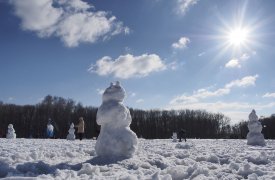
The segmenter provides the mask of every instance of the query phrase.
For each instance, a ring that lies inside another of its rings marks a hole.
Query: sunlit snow
[[[116,158],[105,159],[97,157],[95,151],[95,140],[77,140],[73,141],[54,139],[0,139],[0,177],[15,179],[27,177],[32,177],[35,179],[67,179],[71,178],[76,179],[177,179],[238,179],[247,178],[270,179],[275,178],[275,140],[267,140],[267,145],[264,147],[247,145],[245,140],[221,140],[197,139],[187,140],[187,142],[175,143],[171,139],[161,140],[151,140],[139,139],[137,150],[132,158],[128,159],[114,159]]]

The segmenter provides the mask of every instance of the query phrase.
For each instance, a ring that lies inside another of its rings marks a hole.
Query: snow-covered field
[[[117,159],[102,159],[97,157],[94,148],[96,140],[73,141],[50,139],[0,139],[0,178],[13,179],[113,179],[216,179],[241,179],[245,178],[254,179],[275,179],[275,141],[267,140],[267,146],[263,148],[250,146],[246,145],[246,140],[210,140],[194,139],[190,140],[186,143],[173,143],[172,140],[150,140],[138,139],[138,148],[133,158],[121,160]]]

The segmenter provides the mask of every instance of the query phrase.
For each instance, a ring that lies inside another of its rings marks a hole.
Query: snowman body
[[[249,114],[249,120],[248,125],[249,133],[247,135],[247,144],[250,145],[255,145],[264,146],[266,145],[263,134],[261,133],[262,129],[262,125],[261,124],[258,120],[258,116],[256,114],[255,110],[251,110],[253,111]]]
[[[8,131],[6,135],[6,138],[9,139],[15,139],[16,138],[16,134],[12,124],[9,124],[8,127]]]
[[[137,146],[137,137],[135,133],[129,127],[132,121],[131,116],[129,110],[123,104],[123,100],[125,97],[125,90],[121,87],[119,81],[115,85],[111,84],[111,86],[106,89],[103,95],[103,100],[102,104],[99,108],[97,114],[97,123],[101,126],[101,130],[95,146],[96,152],[98,156],[124,157],[129,158],[133,156]]]
[[[75,140],[75,133],[74,135],[75,131],[73,122],[70,126],[70,128],[68,132],[69,132],[67,136],[67,140]]]
[[[176,142],[177,142],[177,134],[178,133],[174,132],[173,133],[172,139],[174,139],[171,141]]]

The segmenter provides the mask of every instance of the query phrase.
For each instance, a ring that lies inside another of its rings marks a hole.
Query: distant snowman
[[[249,120],[248,125],[249,133],[247,135],[247,144],[250,145],[255,145],[264,146],[266,145],[263,134],[261,133],[262,129],[262,125],[261,124],[258,120],[258,116],[256,114],[255,110],[253,109],[251,113],[249,115]]]
[[[174,132],[173,133],[172,139],[174,139],[171,141],[176,142],[177,142],[177,134],[178,133]]]
[[[96,143],[95,148],[97,155],[103,157],[116,157],[129,158],[133,156],[135,151],[137,147],[137,137],[135,133],[129,127],[132,121],[131,116],[129,110],[123,105],[123,101],[126,95],[126,93],[123,87],[121,87],[120,82],[117,81],[115,84],[111,83],[110,87],[107,88],[103,94],[102,101],[103,101],[97,112],[97,119],[96,117],[97,124],[101,126],[101,130]]]
[[[15,139],[16,138],[16,134],[12,124],[9,124],[8,127],[8,131],[6,135],[6,138],[9,139]]]
[[[68,130],[69,134],[67,136],[67,140],[75,140],[75,133],[74,135],[75,130],[74,127],[74,123],[71,123],[69,131]]]

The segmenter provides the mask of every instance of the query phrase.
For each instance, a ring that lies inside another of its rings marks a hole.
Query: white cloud
[[[254,86],[256,81],[256,80],[259,76],[257,74],[253,76],[247,76],[241,79],[239,79],[229,82],[231,83],[226,84],[225,88],[239,87],[243,87]]]
[[[173,70],[179,69],[177,68],[180,66],[182,66],[176,61],[174,61],[170,63],[166,66],[170,69]]]
[[[251,57],[246,53],[245,53],[239,58],[244,61],[249,59]]]
[[[241,66],[238,59],[232,59],[227,63],[226,63],[225,67],[228,68],[236,68],[236,67],[240,68]]]
[[[200,57],[206,54],[205,53],[205,52],[202,52],[197,55]]]
[[[217,91],[209,91],[205,89],[199,89],[199,90],[195,92],[194,96],[197,98],[203,99],[205,98],[212,97],[216,97],[225,95],[230,93],[230,89],[224,88],[220,88],[220,89],[215,90]]]
[[[15,13],[21,20],[22,29],[35,32],[40,37],[44,38],[54,36],[58,37],[69,47],[74,47],[84,42],[89,43],[94,43],[101,38],[104,40],[120,33],[129,33],[129,27],[124,27],[122,22],[116,20],[116,17],[111,15],[104,11],[95,11],[93,6],[81,0],[38,0],[9,0],[14,7]]]
[[[140,99],[136,100],[136,103],[143,103],[144,101],[144,99]]]
[[[103,94],[105,90],[103,89],[98,89],[100,88],[96,89],[96,90],[98,94],[98,95],[102,95]]]
[[[189,96],[185,94],[178,96],[174,98],[169,102],[168,109],[203,109],[212,112],[221,112],[230,117],[235,122],[241,118],[244,118],[244,116],[238,119],[236,115],[240,114],[244,115],[245,113],[246,118],[248,113],[254,108],[260,110],[266,108],[270,108],[275,107],[275,103],[263,104],[252,104],[240,102],[224,102],[220,101],[212,102],[207,102],[207,98],[224,96],[231,92],[231,88],[236,87],[246,87],[255,85],[255,82],[258,76],[257,74],[253,76],[247,76],[240,79],[235,80],[228,83],[222,88],[211,91],[204,88],[193,92],[193,94]],[[214,88],[212,85],[210,89]]]
[[[188,45],[190,43],[190,39],[186,37],[181,37],[178,41],[178,42],[173,43],[172,46],[174,49],[182,49],[187,47],[187,43]]]
[[[241,68],[241,64],[242,62],[247,60],[250,59],[251,56],[249,54],[245,53],[243,54],[238,58],[234,58],[227,62],[225,65],[226,68]],[[254,55],[254,52],[252,52],[252,55]]]
[[[135,97],[136,95],[136,93],[132,92],[130,94],[131,97]]]
[[[261,97],[267,98],[272,97],[270,98],[275,98],[275,93],[267,93],[265,94]]]
[[[191,6],[195,5],[198,1],[199,0],[177,0],[177,11],[179,14],[183,14],[184,15]]]
[[[180,102],[170,101],[169,105],[168,105],[167,109],[186,109],[205,110],[211,112],[216,112],[214,113],[220,112],[227,116],[231,118],[232,122],[232,123],[236,123],[241,120],[245,120],[249,119],[247,117],[249,113],[250,113],[252,109],[256,109],[258,111],[269,108],[273,108],[275,107],[275,103],[261,104],[252,104],[244,102],[225,102],[221,101],[213,102]]]
[[[143,77],[148,75],[153,72],[157,72],[166,69],[166,66],[158,55],[154,54],[144,54],[140,56],[134,56],[130,54],[126,54],[128,55],[122,55],[120,56],[116,59],[112,60],[112,58],[107,56],[104,57],[100,59],[87,70],[90,72],[95,73],[101,76],[111,75],[112,74],[117,78],[126,79],[134,77]]]
[[[224,86],[225,87],[212,91],[208,90],[203,88],[193,92],[193,94],[189,96],[185,94],[178,96],[174,98],[170,101],[170,104],[189,103],[199,102],[200,100],[213,97],[218,97],[226,95],[230,93],[231,92],[231,88],[236,87],[246,87],[250,86],[255,85],[255,82],[258,76],[259,75],[256,75],[252,76],[247,76],[239,80],[239,79],[232,81]]]

